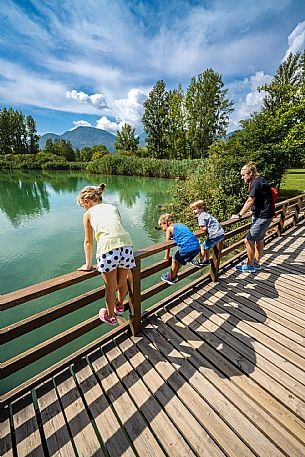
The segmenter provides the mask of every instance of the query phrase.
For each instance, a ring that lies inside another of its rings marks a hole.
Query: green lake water
[[[107,186],[103,201],[116,205],[119,209],[125,226],[132,236],[135,250],[165,240],[164,232],[155,230],[158,218],[162,210],[161,205],[168,201],[169,180],[137,177],[87,175],[83,173],[51,171],[37,172],[16,171],[8,172],[1,171],[0,179],[0,294],[4,294],[75,270],[84,263],[83,242],[83,227],[82,223],[83,209],[76,205],[76,197],[82,186],[104,182]],[[1,361],[7,360],[14,356],[95,315],[104,303],[100,300],[25,335],[3,345],[1,351]],[[1,313],[1,325],[4,327],[101,285],[102,281],[100,276],[15,307]],[[101,326],[25,368],[3,381],[1,387],[2,393],[19,384],[53,364],[109,330],[110,326]],[[160,273],[141,282],[143,290],[160,280]],[[164,292],[142,304],[144,309],[150,306],[170,291]],[[163,258],[163,253],[143,260],[143,267]]]

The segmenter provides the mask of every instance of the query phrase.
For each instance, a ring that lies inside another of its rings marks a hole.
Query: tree
[[[39,137],[36,132],[36,124],[32,116],[28,115],[26,118],[27,136],[27,148],[29,153],[31,154],[35,154],[39,152]]]
[[[257,161],[263,166],[263,162],[269,164],[270,168],[269,172],[277,185],[280,185],[283,174],[288,166],[301,164],[304,156],[305,137],[305,52],[304,53],[290,54],[286,60],[281,63],[271,83],[258,88],[266,92],[261,112],[253,114],[250,119],[241,122],[242,131],[239,135],[243,144]]]
[[[227,90],[223,88],[222,76],[211,69],[208,69],[199,75],[197,79],[193,77],[187,90],[185,101],[187,117],[188,139],[190,150],[190,156],[193,158],[207,157],[208,153],[208,148],[215,140],[223,138],[225,135],[229,120],[229,113],[233,111],[233,101],[226,99]]]
[[[108,153],[109,153],[109,152],[106,146],[102,144],[97,144],[99,145],[96,145],[91,148],[92,154],[96,153],[94,152]]]
[[[12,130],[11,115],[10,111],[5,108],[3,108],[0,112],[0,153],[3,154],[8,154],[13,152],[12,147]]]
[[[126,123],[122,126],[122,127],[121,131],[117,131],[116,139],[114,144],[114,148],[118,151],[120,150],[122,151],[126,151],[131,153],[135,153],[137,151],[139,144],[139,137],[135,135],[135,129],[131,127],[132,126]]]
[[[92,159],[93,153],[92,148],[91,148],[87,146],[83,148],[78,152],[78,159],[82,162],[90,162]]]
[[[39,138],[36,132],[36,127],[35,122],[31,116],[25,117],[23,113],[18,111],[14,111],[12,108],[8,109],[4,108],[0,110],[0,153],[5,154],[13,153],[14,154],[35,154],[39,151],[38,142]]]
[[[163,80],[158,80],[152,90],[149,94],[148,98],[144,103],[144,113],[142,119],[144,129],[147,135],[146,139],[148,151],[152,157],[161,158],[167,158],[168,140],[168,122],[169,124],[168,116],[169,106],[168,93],[166,90],[166,86]]]
[[[105,156],[106,156],[110,155],[106,147],[105,148],[105,149],[96,150],[93,154],[92,159],[90,160],[94,161],[102,158]]]
[[[74,161],[75,159],[75,155],[71,142],[64,140],[60,139],[56,139],[53,143],[52,139],[47,139],[44,150],[45,155],[46,154],[55,155],[59,157],[63,158],[67,161]]]
[[[184,94],[181,85],[179,85],[178,88],[168,92],[168,129],[167,136],[168,158],[179,159],[183,159],[188,157],[187,138],[186,120],[185,105]]]

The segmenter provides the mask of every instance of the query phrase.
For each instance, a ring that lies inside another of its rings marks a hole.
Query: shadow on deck
[[[140,333],[133,337],[126,331],[84,357],[2,409],[2,455],[9,456],[162,456],[290,456],[305,456],[305,345],[305,225],[303,221],[269,244],[264,253],[262,270],[251,274],[236,272],[235,268],[228,269],[215,284],[196,285],[143,321]]]

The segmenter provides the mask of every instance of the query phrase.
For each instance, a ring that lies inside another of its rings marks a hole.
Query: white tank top
[[[95,237],[97,242],[97,247],[96,258],[100,257],[100,255],[120,247],[133,245],[130,235],[123,227],[118,209],[114,206],[109,204],[102,203],[95,205],[89,209],[90,219],[91,225],[95,233]]]

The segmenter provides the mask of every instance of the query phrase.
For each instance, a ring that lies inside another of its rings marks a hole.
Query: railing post
[[[129,296],[130,318],[129,322],[132,334],[134,337],[140,329],[141,323],[141,260],[135,258],[135,266],[132,272],[129,276],[129,283],[130,287]]]
[[[223,241],[221,241],[215,245],[213,249],[214,251],[213,255],[211,259],[211,268],[210,275],[213,282],[219,281],[218,280],[218,275],[220,263],[221,256],[221,252],[223,247]]]
[[[299,198],[295,206],[295,211],[294,216],[293,225],[296,225],[298,221],[299,214],[301,209],[302,202],[301,198]]]
[[[281,235],[283,231],[285,220],[286,215],[288,206],[288,203],[284,203],[286,204],[283,204],[282,210],[280,214],[280,218],[278,223],[277,234],[278,236],[282,236]]]

